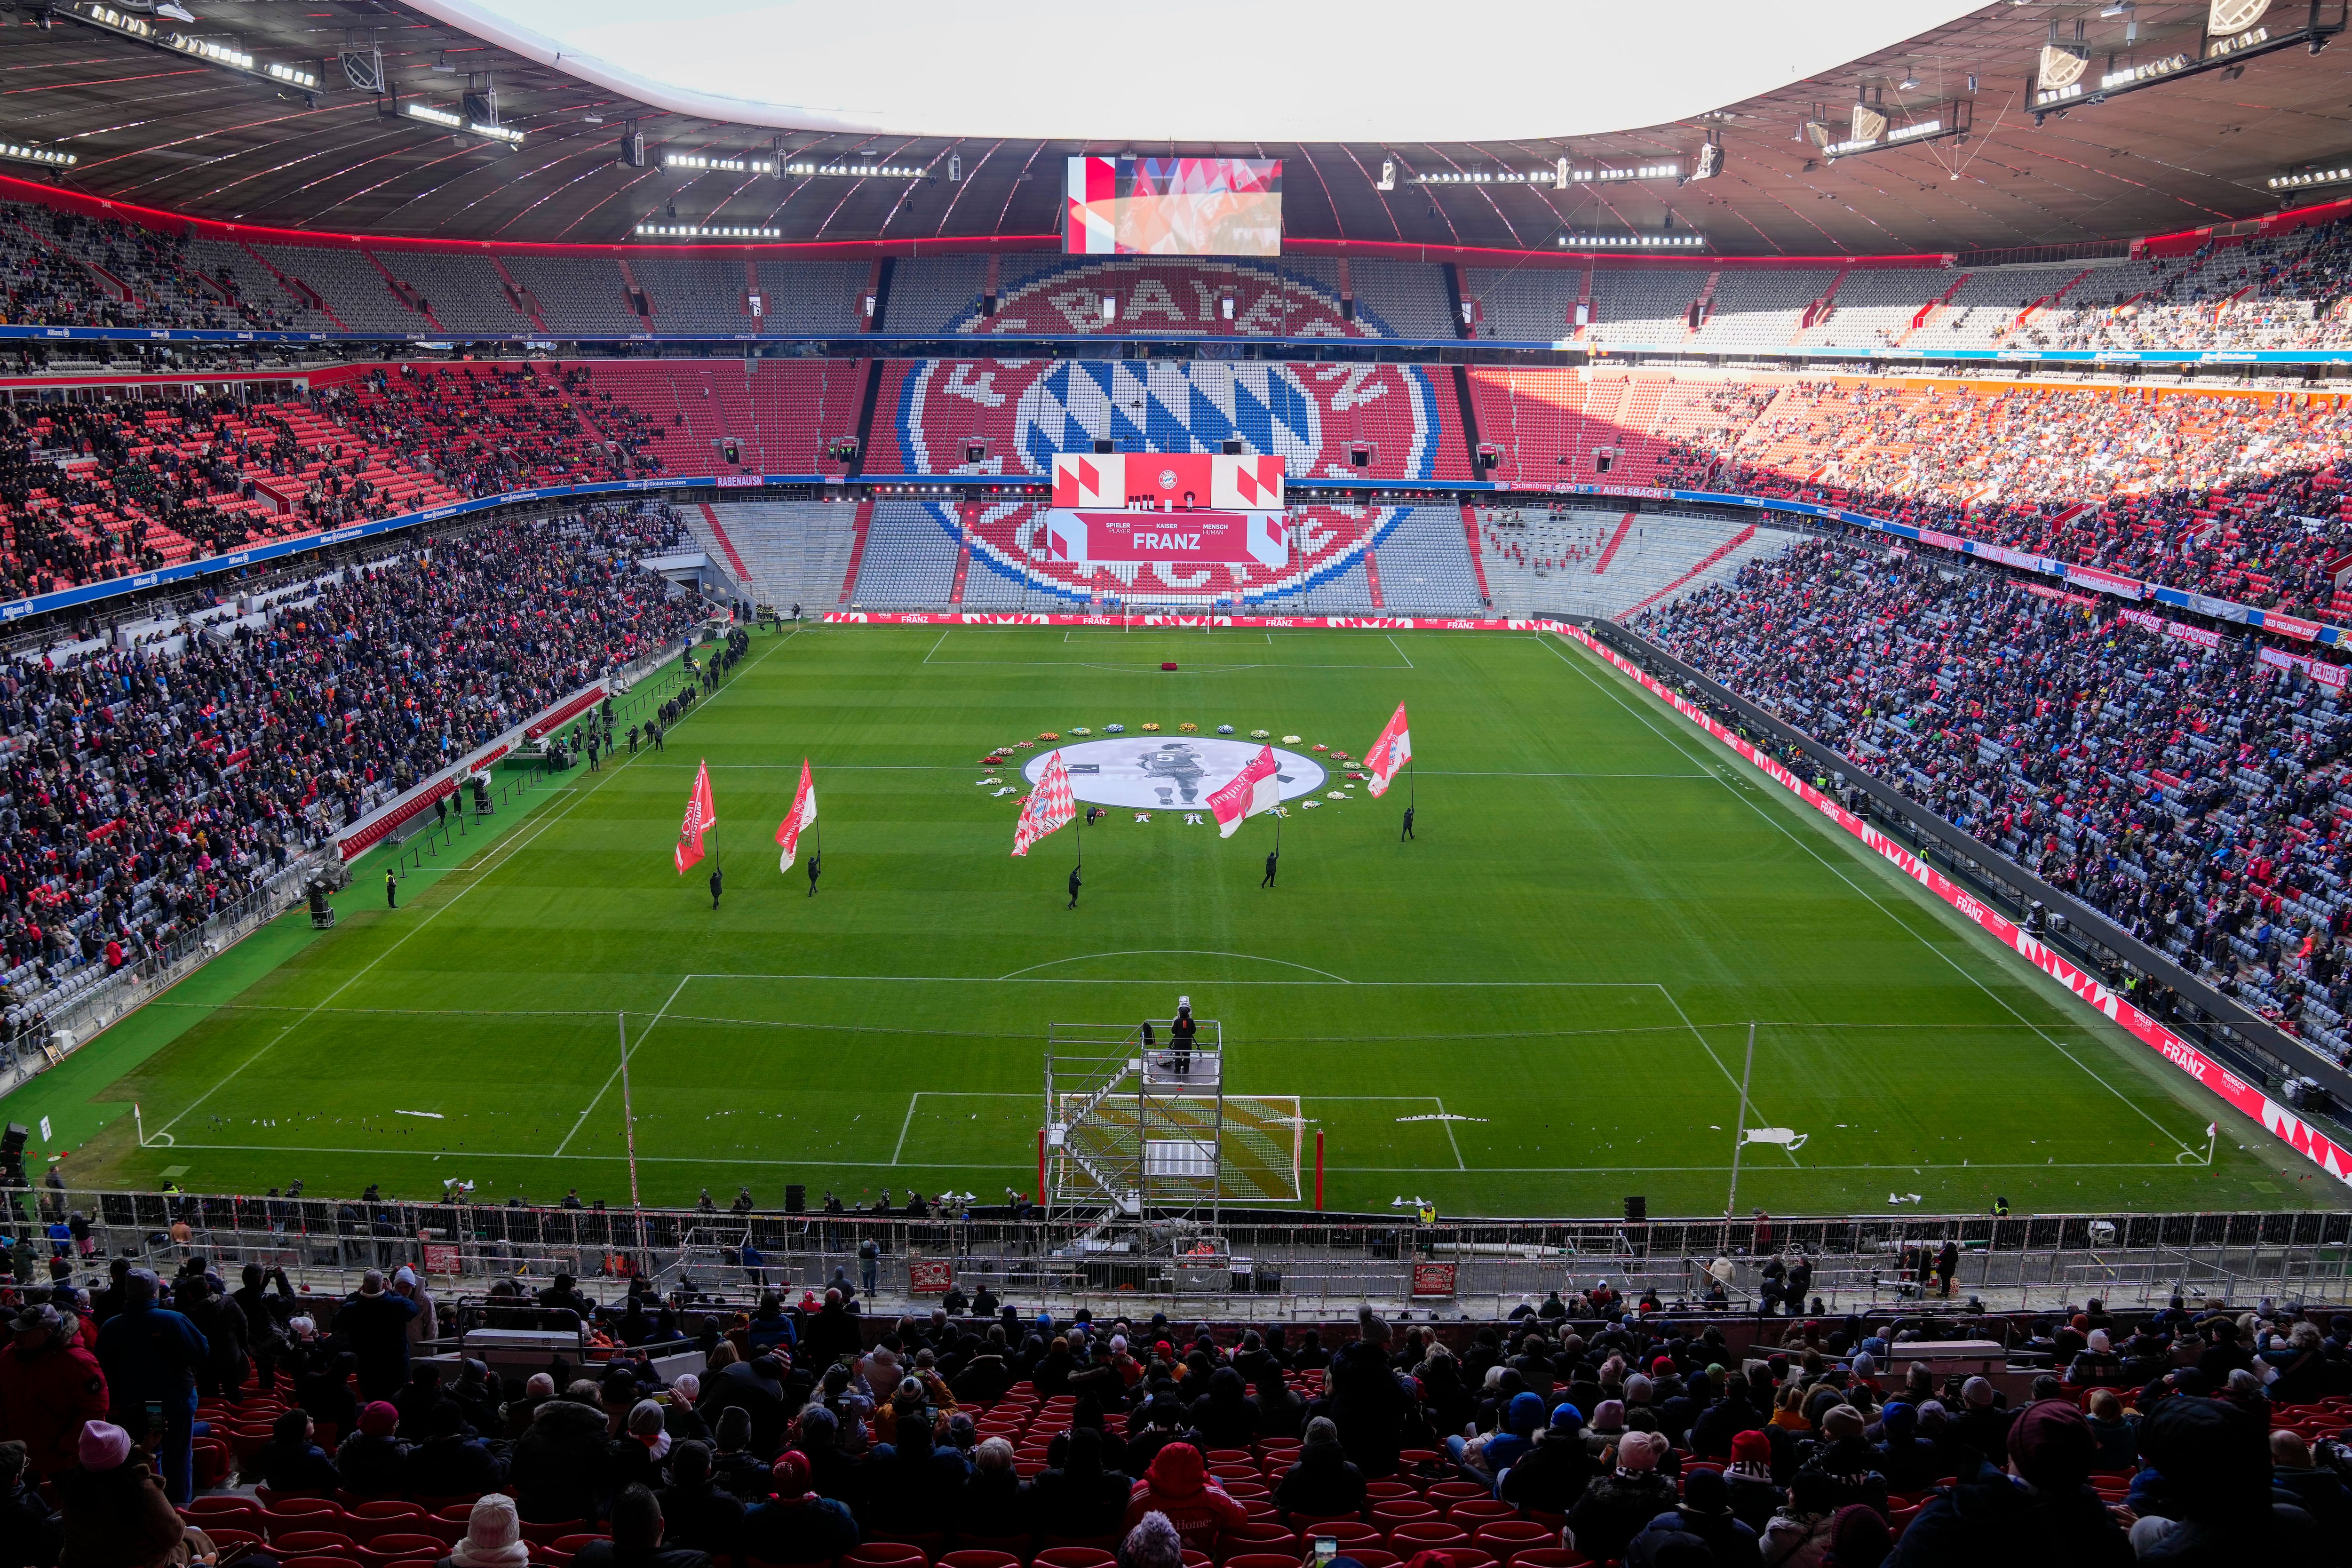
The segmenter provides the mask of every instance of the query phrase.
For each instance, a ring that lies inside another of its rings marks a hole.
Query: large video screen
[[[1276,160],[1075,157],[1068,160],[1065,252],[1071,254],[1276,258],[1281,241],[1281,161]]]

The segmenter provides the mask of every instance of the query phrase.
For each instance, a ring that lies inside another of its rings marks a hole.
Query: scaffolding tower
[[[1198,1036],[1188,1049],[1168,1045],[1171,1021],[1158,1018],[1131,1026],[1050,1024],[1045,1060],[1046,1205],[1049,1218],[1079,1221],[1100,1232],[1138,1232],[1163,1237],[1217,1231],[1224,1132],[1222,1028],[1216,1021],[1198,1020]]]

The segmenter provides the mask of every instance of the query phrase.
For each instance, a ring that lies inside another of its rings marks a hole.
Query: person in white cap
[[[1171,1026],[1171,1043],[1173,1047],[1172,1069],[1178,1076],[1189,1076],[1191,1069],[1191,1051],[1197,1031],[1197,1026],[1192,1016],[1192,1005],[1188,995],[1180,995],[1175,1017]]]

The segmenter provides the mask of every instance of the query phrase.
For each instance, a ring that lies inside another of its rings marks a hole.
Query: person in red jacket
[[[105,1375],[96,1357],[68,1332],[56,1307],[45,1303],[22,1309],[13,1319],[14,1341],[0,1355],[0,1438],[25,1442],[32,1472],[48,1478],[75,1468],[79,1463],[78,1443],[85,1422],[103,1419],[109,1407]]]
[[[1247,1515],[1240,1503],[1207,1478],[1202,1454],[1190,1444],[1181,1442],[1165,1444],[1156,1454],[1144,1476],[1132,1489],[1124,1518],[1124,1529],[1132,1530],[1149,1511],[1164,1513],[1180,1535],[1185,1547],[1214,1557],[1220,1531],[1244,1524]]]

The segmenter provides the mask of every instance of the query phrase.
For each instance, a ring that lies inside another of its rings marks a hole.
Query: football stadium
[[[1339,6],[1171,18],[1046,3],[869,16],[704,0],[0,0],[0,1568],[1816,1568],[2352,1563],[2352,12],[2339,0],[1822,0],[1816,5]]]

